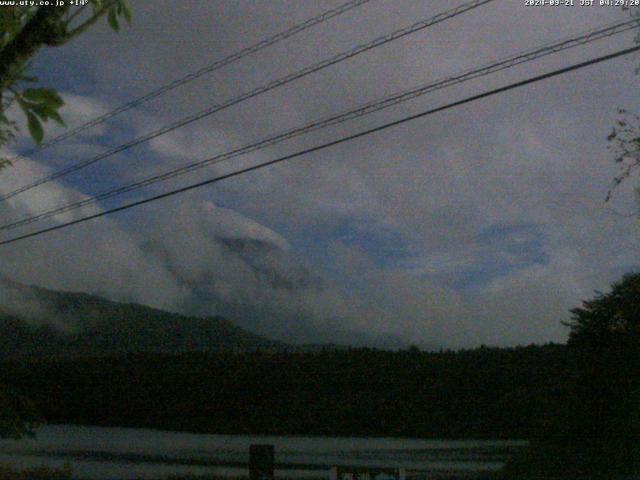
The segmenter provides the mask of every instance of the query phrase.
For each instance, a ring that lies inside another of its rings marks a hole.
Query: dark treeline
[[[362,349],[308,353],[194,353],[174,355],[146,354],[104,357],[31,361],[21,360],[4,361],[0,365],[0,384],[9,384],[31,399],[47,422],[155,428],[199,432],[228,433],[397,436],[424,437],[528,438],[550,419],[548,414],[566,393],[563,389],[570,372],[566,346],[552,344],[507,349],[487,348],[456,352],[427,353],[413,349],[396,352]]]

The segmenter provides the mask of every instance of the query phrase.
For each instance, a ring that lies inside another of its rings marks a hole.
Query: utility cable
[[[322,13],[301,23],[232,54],[211,64],[177,79],[128,102],[106,113],[50,139],[42,144],[27,151],[21,155],[12,157],[9,161],[14,161],[46,149],[78,134],[83,131],[100,124],[122,113],[137,107],[185,84],[271,46],[317,25],[367,3],[372,0],[351,0],[335,8]]]
[[[375,39],[371,41],[290,74],[250,91],[244,93],[221,104],[214,105],[135,139],[129,142],[106,151],[96,156],[59,170],[26,185],[0,196],[0,202],[59,178],[82,169],[97,162],[163,135],[186,125],[202,119],[252,98],[290,83],[296,80],[373,49],[462,14],[495,0],[474,0],[452,9]]]
[[[640,46],[635,46],[543,74],[475,95],[438,107],[399,119],[382,125],[340,138],[336,140],[312,147],[259,164],[192,184],[144,199],[136,201],[81,218],[19,236],[0,241],[0,246],[10,244],[22,240],[65,228],[91,220],[166,198],[270,166],[315,152],[400,125],[433,114],[496,95],[554,77],[639,51]]]
[[[46,211],[11,222],[0,226],[0,230],[10,230],[83,207],[90,204],[126,193],[240,156],[257,151],[301,135],[358,118],[413,99],[432,92],[516,66],[555,53],[623,33],[640,25],[640,20],[634,19],[610,24],[530,50],[513,55],[504,59],[475,68],[456,75],[410,89],[333,116],[314,121],[303,126],[288,130],[227,152],[115,188],[85,199],[58,206]]]

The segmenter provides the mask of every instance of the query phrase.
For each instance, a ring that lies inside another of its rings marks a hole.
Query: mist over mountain
[[[356,346],[367,346],[381,348],[402,348],[408,345],[406,339],[389,332],[384,333],[351,327],[354,319],[365,312],[356,306],[358,299],[339,294],[329,280],[312,270],[293,254],[288,246],[267,236],[257,238],[235,235],[216,235],[210,244],[216,247],[219,262],[215,264],[198,265],[198,274],[184,272],[183,257],[176,257],[159,242],[145,242],[145,250],[162,261],[176,278],[180,279],[180,285],[186,293],[177,307],[179,311],[190,316],[207,317],[213,312],[218,316],[234,319],[243,328],[269,338],[300,345],[323,345],[340,343]],[[440,345],[421,342],[422,348],[437,349]],[[230,264],[235,268],[223,267]]]
[[[177,314],[133,303],[119,303],[94,295],[84,293],[64,292],[24,285],[3,278],[0,282],[0,357],[66,355],[104,355],[141,352],[174,353],[193,351],[213,352],[226,349],[233,350],[251,351],[260,348],[286,348],[285,344],[271,340],[242,329],[223,317],[199,317]]]

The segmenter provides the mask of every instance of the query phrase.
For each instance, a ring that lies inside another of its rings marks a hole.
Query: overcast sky
[[[58,289],[89,292],[191,314],[228,316],[240,325],[281,340],[398,346],[416,344],[430,348],[526,344],[565,340],[569,310],[628,271],[640,268],[638,219],[621,217],[604,208],[603,200],[617,170],[606,140],[620,107],[640,112],[636,55],[615,60],[431,116],[272,167],[119,214],[0,248],[1,271],[18,281]],[[0,211],[2,223],[252,142],[262,137],[627,16],[614,7],[524,7],[524,0],[498,0],[450,20],[393,42],[197,122],[4,203]],[[31,68],[44,84],[60,89],[67,103],[63,115],[71,127],[341,3],[334,1],[298,1],[131,0],[134,22],[117,34],[102,24],[63,48],[41,50]],[[360,7],[178,89],[60,145],[22,161],[0,174],[0,189],[4,192],[161,126],[372,39],[463,3],[451,0],[373,0]],[[52,224],[266,160],[559,67],[633,45],[633,34],[625,34],[444,90],[363,118],[144,189],[121,199],[55,218]],[[621,212],[634,212],[632,181],[618,190],[611,206]],[[29,148],[29,140],[22,137],[12,151]]]

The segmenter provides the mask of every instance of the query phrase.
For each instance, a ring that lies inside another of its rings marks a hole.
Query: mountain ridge
[[[2,277],[0,284],[2,295],[0,302],[0,357],[79,356],[136,353],[175,353],[197,351],[207,352],[225,350],[254,351],[258,349],[287,349],[288,345],[250,332],[236,325],[232,321],[220,316],[197,317],[170,312],[136,303],[113,301],[90,293],[58,291],[36,286],[29,286]]]

